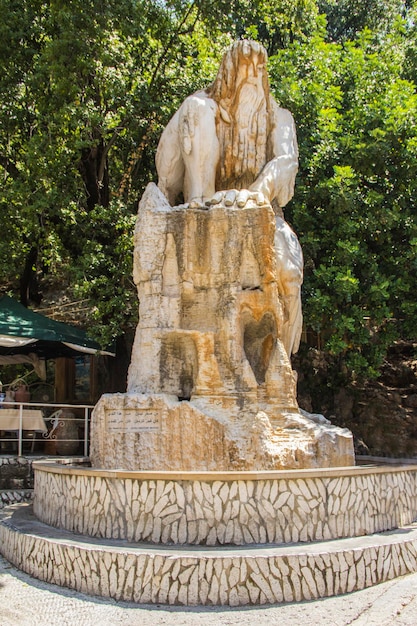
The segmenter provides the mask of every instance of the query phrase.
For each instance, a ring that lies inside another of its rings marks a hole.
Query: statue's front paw
[[[234,205],[236,201],[236,198],[239,192],[233,188],[232,190],[228,190],[220,191],[216,192],[213,197],[209,201],[209,205],[214,206],[219,204],[223,204],[225,206],[229,207]]]
[[[202,209],[207,210],[209,207],[210,200],[208,200],[197,198],[193,198],[195,199],[191,199],[188,205],[190,209]]]
[[[206,202],[208,207],[222,204],[227,207],[231,207],[236,205],[240,208],[244,208],[248,206],[263,206],[268,203],[268,202],[263,193],[259,191],[244,189],[240,190],[233,189],[229,190],[225,190],[216,192],[213,197]]]

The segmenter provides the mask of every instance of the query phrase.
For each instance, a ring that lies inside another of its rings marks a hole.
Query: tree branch
[[[0,155],[0,166],[2,166],[11,177],[16,180],[19,177],[20,173],[18,169],[14,163],[6,156],[2,155]]]
[[[188,9],[185,13],[175,32],[171,36],[168,42],[162,52],[155,68],[151,79],[149,85],[149,90],[150,92],[155,81],[159,71],[171,47],[173,42],[180,34],[183,26],[190,15],[195,6],[195,2],[192,2]]]
[[[117,127],[114,132],[108,143],[104,145],[99,166],[97,179],[99,185],[102,183],[106,166],[106,162],[108,153],[111,148],[115,143],[119,134],[123,127]]]

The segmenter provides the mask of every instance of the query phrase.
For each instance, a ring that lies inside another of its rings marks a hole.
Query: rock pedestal
[[[134,274],[140,305],[140,315],[129,372],[127,394],[104,395],[93,412],[91,458],[94,466],[132,470],[250,470],[346,466],[354,463],[352,437],[349,431],[335,427],[322,416],[313,416],[300,411],[296,399],[296,381],[283,339],[288,335],[288,313],[283,285],[290,285],[295,270],[290,258],[299,243],[282,218],[276,218],[270,205],[259,206],[249,202],[244,209],[220,204],[207,210],[185,206],[171,207],[162,193],[151,182],[140,203],[135,235]]]

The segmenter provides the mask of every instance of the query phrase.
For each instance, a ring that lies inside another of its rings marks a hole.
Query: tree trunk
[[[36,275],[36,264],[38,256],[38,247],[33,246],[30,250],[26,258],[25,265],[20,280],[20,301],[23,306],[28,307],[30,300],[36,304],[39,305],[43,297],[41,292],[39,291],[39,287]]]
[[[87,191],[87,207],[90,211],[97,205],[108,207],[110,198],[109,189],[108,164],[107,155],[108,151],[104,144],[102,138],[98,145],[91,148],[87,148],[83,149],[79,165],[79,169]]]

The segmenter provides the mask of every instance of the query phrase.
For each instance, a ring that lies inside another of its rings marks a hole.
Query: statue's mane
[[[212,85],[207,89],[207,93],[218,105],[216,120],[217,133],[220,147],[220,157],[216,174],[216,189],[247,188],[252,184],[266,163],[271,158],[270,133],[273,125],[269,84],[266,68],[262,74],[262,91],[260,103],[251,113],[252,118],[248,120],[247,113],[241,117],[239,108],[240,90],[245,86],[245,81],[240,80],[240,69],[254,64],[266,66],[267,58],[267,53],[264,47],[257,42],[248,40],[241,40],[236,42],[225,52],[216,78]],[[239,130],[241,119],[245,119],[252,131],[247,135],[247,141],[242,144]],[[256,66],[253,72],[257,72]]]
[[[238,76],[239,66],[251,63],[253,55],[257,54],[260,62],[266,65],[267,61],[267,53],[264,47],[260,43],[250,40],[239,40],[228,49],[223,56],[218,73],[215,80],[210,87],[207,88],[207,92],[210,97],[224,108],[228,108],[228,104],[233,100],[236,88],[236,84]],[[268,109],[269,107],[269,83],[266,71],[264,74],[263,86]]]

